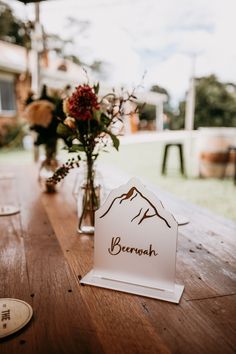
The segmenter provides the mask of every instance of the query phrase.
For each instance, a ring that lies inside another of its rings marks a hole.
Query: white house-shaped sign
[[[165,209],[155,194],[144,187],[139,180],[133,178],[126,184],[119,187],[111,192],[106,201],[96,213],[95,220],[94,268],[81,281],[82,283],[140,295],[178,303],[182,294],[184,286],[175,284],[176,253],[178,229],[178,224],[172,215]]]

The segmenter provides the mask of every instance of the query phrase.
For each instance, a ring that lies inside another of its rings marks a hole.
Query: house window
[[[0,114],[5,115],[10,115],[15,113],[16,111],[16,101],[14,87],[14,83],[13,79],[12,81],[6,79],[0,78]]]

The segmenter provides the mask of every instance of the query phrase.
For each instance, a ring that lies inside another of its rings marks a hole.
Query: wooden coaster
[[[24,327],[30,320],[33,314],[32,307],[27,303],[23,301],[18,299],[8,298],[1,298],[0,301],[0,338],[2,338],[12,334],[18,331]]]
[[[14,215],[20,213],[20,209],[18,207],[11,205],[0,205],[0,216],[7,216]]]

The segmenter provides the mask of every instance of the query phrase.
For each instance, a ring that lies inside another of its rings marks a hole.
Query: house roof
[[[63,88],[67,85],[75,86],[86,81],[86,74],[81,66],[72,62],[72,61],[63,59],[59,57],[53,52],[48,52],[48,64],[41,67],[41,84],[45,84],[52,88]],[[8,73],[25,73],[28,66],[28,68],[31,74],[36,66],[34,52],[30,51],[27,58],[27,52],[25,48],[8,42],[0,41],[0,50],[1,54],[0,59],[0,71],[4,71]],[[156,105],[157,105],[166,101],[167,99],[166,95],[150,91],[148,92],[141,92],[137,93],[138,101]],[[107,92],[111,92],[111,88],[102,85],[100,92],[102,94],[106,94]]]
[[[65,60],[57,56],[53,53],[48,53],[48,65],[41,68],[41,83],[44,84],[44,83],[51,87],[56,88],[61,88],[68,84],[72,85],[84,81],[85,74],[81,66],[78,65],[69,60]],[[22,73],[26,72],[27,68],[32,73],[35,67],[35,58],[33,50],[29,52],[27,58],[27,52],[25,48],[8,42],[0,41],[0,50],[1,54],[0,59],[0,70],[9,73]]]
[[[2,41],[0,41],[0,50],[1,54],[0,59],[0,70],[1,70],[14,73],[21,73],[26,71],[26,52],[25,48],[22,47],[14,44]]]
[[[86,76],[84,70],[80,65],[76,64],[69,60],[58,57],[55,53],[51,52],[49,55],[49,67],[43,67],[41,70],[42,81],[49,86],[55,88],[60,88],[64,86],[69,84],[72,86],[76,86],[80,83],[84,82],[86,80]]]

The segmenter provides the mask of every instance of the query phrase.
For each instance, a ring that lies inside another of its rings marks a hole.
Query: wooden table
[[[77,224],[76,207],[72,194],[72,184],[69,177],[65,182],[59,193],[52,195],[43,194],[39,189],[37,182],[37,171],[31,167],[12,168],[17,176],[17,190],[21,211],[18,215],[0,218],[0,297],[8,297],[19,298],[31,304],[34,312],[33,319],[23,330],[1,341],[0,346],[0,354],[23,353],[33,354],[112,353],[130,354],[137,353],[208,353],[235,353],[236,347],[236,276],[235,269],[236,249],[235,245],[236,233],[236,224],[213,214],[199,207],[188,204],[173,197],[162,191],[157,191],[159,197],[172,211],[186,215],[191,219],[190,224],[179,228],[179,234],[177,260],[177,282],[185,284],[185,290],[179,305],[94,287],[80,285],[78,280],[92,268],[93,260],[93,237],[77,235],[76,228]],[[0,199],[4,192],[0,189]]]

